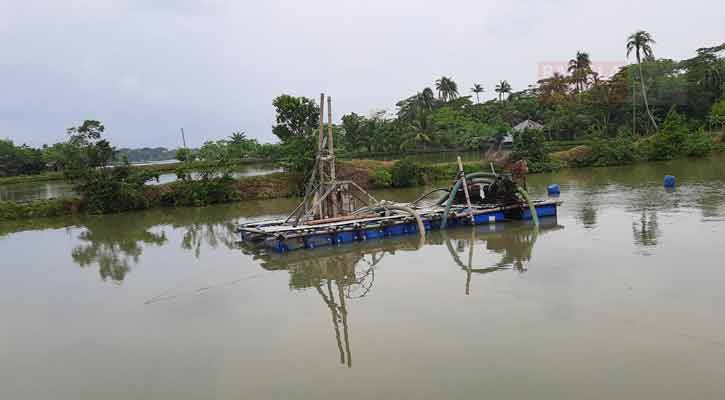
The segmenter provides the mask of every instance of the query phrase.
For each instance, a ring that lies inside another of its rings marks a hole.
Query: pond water
[[[55,180],[55,181],[36,182],[18,183],[6,185],[0,185],[0,201],[21,201],[19,202],[41,199],[59,198],[73,196],[72,184],[68,182]]]
[[[0,201],[29,201],[43,199],[70,197],[74,195],[72,184],[65,181],[48,181],[46,182],[34,182],[5,185],[0,185]],[[253,176],[264,175],[283,171],[280,167],[274,164],[250,164],[239,166],[231,175],[236,178],[247,176]],[[160,174],[158,182],[153,181],[148,184],[163,184],[172,182],[178,179],[175,172]],[[162,164],[165,162],[159,162],[155,164]]]
[[[250,202],[203,208],[159,210],[108,216],[53,219],[0,224],[0,399],[261,399],[482,398],[593,399],[719,399],[725,397],[725,316],[725,267],[725,158],[713,158],[612,168],[584,169],[529,176],[532,195],[544,198],[547,183],[559,183],[562,188],[560,216],[543,221],[540,230],[522,222],[430,233],[421,247],[416,237],[403,237],[279,255],[259,253],[239,245],[234,230],[238,222],[281,215],[296,205],[296,199]],[[412,199],[427,188],[377,192],[378,197],[396,200]],[[662,189],[662,177],[666,172],[678,176],[678,188],[671,193]]]

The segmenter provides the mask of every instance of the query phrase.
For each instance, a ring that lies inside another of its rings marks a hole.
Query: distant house
[[[540,130],[545,129],[543,125],[534,121],[530,120],[526,119],[528,120],[523,121],[512,128],[513,133],[514,132],[519,132],[523,131],[527,129],[533,129]]]
[[[497,135],[489,140],[492,143],[498,143],[504,146],[509,146],[513,145],[514,139],[514,133],[520,132],[529,129],[535,129],[540,130],[545,129],[543,125],[537,122],[528,119],[516,125],[509,131],[505,133]]]

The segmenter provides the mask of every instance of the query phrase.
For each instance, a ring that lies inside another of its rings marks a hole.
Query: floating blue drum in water
[[[668,188],[672,188],[675,187],[676,183],[676,179],[675,176],[670,175],[666,175],[664,178],[664,187]]]
[[[548,194],[556,196],[560,194],[560,186],[557,184],[549,184],[547,188]]]

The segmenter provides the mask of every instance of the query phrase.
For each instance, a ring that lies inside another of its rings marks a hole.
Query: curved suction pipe
[[[447,221],[449,212],[456,194],[460,188],[462,184],[462,179],[458,179],[454,185],[445,201],[445,209],[442,217],[440,229],[445,229],[447,225]],[[466,175],[467,179],[475,181],[476,178],[489,177],[495,177],[495,175],[489,172],[477,172]],[[440,202],[439,205],[443,204],[443,202]]]
[[[539,226],[539,222],[538,215],[536,209],[527,192],[522,188],[521,187],[517,186],[517,190],[520,195],[525,199],[529,207],[530,212],[535,226],[538,228]]]

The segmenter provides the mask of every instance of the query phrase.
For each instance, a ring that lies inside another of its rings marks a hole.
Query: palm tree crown
[[[640,63],[643,55],[646,60],[650,60],[654,58],[654,55],[652,47],[656,42],[648,32],[641,30],[634,33],[629,36],[626,44],[627,54],[628,58],[633,51],[635,51],[637,62]]]
[[[502,80],[496,85],[495,90],[499,95],[499,101],[502,101],[503,94],[506,93],[510,93],[512,89],[511,85],[505,80]]]
[[[570,60],[568,70],[571,74],[576,87],[577,92],[581,92],[585,87],[587,83],[588,77],[591,73],[591,62],[589,54],[585,52],[578,51],[575,58]]]
[[[557,97],[562,98],[566,96],[571,80],[567,77],[556,71],[551,77],[545,78],[538,81],[539,86],[539,90],[543,98],[547,100],[547,101]]]
[[[444,76],[436,80],[436,88],[438,92],[440,99],[444,101],[450,101],[456,99],[458,96],[457,84],[450,78]]]
[[[233,144],[242,144],[246,139],[246,133],[244,130],[240,130],[232,133],[230,137],[230,142]]]
[[[471,92],[475,93],[476,97],[477,103],[479,103],[479,94],[484,92],[484,89],[482,85],[477,83],[471,88]]]

